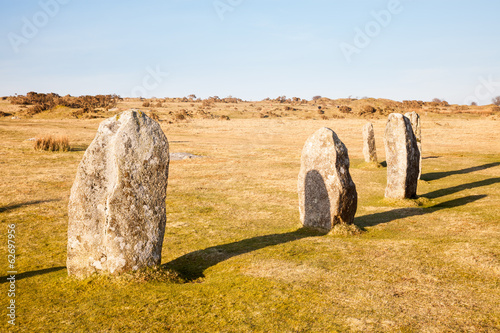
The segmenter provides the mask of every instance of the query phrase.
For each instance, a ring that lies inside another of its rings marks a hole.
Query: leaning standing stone
[[[419,171],[419,163],[420,155],[415,137],[411,125],[410,120],[401,114],[393,113],[389,115],[385,131],[385,145],[387,165],[387,186],[385,192],[385,197],[400,199],[416,197],[417,184]]]
[[[407,113],[404,115],[410,120],[413,131],[416,138],[417,144],[419,151],[420,155],[419,166],[419,174],[418,178],[419,180],[421,175],[422,159],[422,154],[421,133],[421,127],[420,116],[415,111]]]
[[[82,277],[101,272],[117,273],[160,264],[163,239],[166,221],[166,210],[165,205],[169,160],[168,141],[159,125],[140,111],[127,111],[101,122],[96,136],[86,151],[78,168],[76,178],[72,187],[69,202],[69,214],[67,261],[68,274]]]
[[[357,207],[357,194],[355,185],[350,176],[348,150],[342,142],[330,128],[321,128],[307,139],[302,152],[301,167],[298,180],[299,207],[301,222],[305,226],[329,231],[335,225],[339,223],[352,224]]]
[[[373,163],[371,162],[377,163],[377,158],[375,140],[374,132],[372,123],[367,123],[363,128],[363,152],[364,158],[366,163]]]

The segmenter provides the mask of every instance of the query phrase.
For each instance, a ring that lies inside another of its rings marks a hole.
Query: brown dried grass
[[[34,144],[34,149],[41,151],[57,151],[62,152],[69,151],[70,148],[68,136],[57,137],[57,138],[50,135],[47,135],[42,137],[35,139]]]

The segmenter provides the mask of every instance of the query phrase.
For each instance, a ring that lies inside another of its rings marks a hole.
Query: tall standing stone
[[[78,168],[76,178],[71,190],[68,213],[69,217],[67,254],[67,264],[68,274],[83,277],[99,272],[118,273],[147,266],[159,265],[161,261],[161,253],[166,221],[166,209],[165,205],[169,160],[168,142],[159,124],[154,121],[141,112],[127,111],[108,119],[101,123],[95,138],[86,151]]]
[[[375,140],[374,132],[372,123],[367,123],[363,128],[363,153],[365,161],[365,162],[370,163],[377,163],[377,158]]]
[[[420,155],[419,168],[419,174],[418,178],[419,180],[421,175],[422,161],[422,153],[421,132],[421,127],[420,116],[415,111],[407,113],[404,115],[410,120],[414,134],[416,138],[419,151]]]
[[[400,199],[416,197],[417,184],[418,180],[420,154],[417,146],[417,142],[411,126],[410,120],[401,114],[393,113],[389,115],[385,131],[385,145],[387,165],[387,186],[385,192],[385,197]]]
[[[301,167],[298,180],[299,207],[301,222],[305,226],[329,231],[335,225],[339,223],[352,224],[357,207],[357,194],[355,185],[350,176],[348,150],[335,132],[328,128],[321,128],[308,138],[303,148],[301,160]]]

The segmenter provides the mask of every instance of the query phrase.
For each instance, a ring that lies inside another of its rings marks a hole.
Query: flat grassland
[[[167,198],[167,221],[161,270],[148,270],[116,278],[95,276],[82,281],[69,278],[65,267],[67,236],[67,203],[78,164],[95,134],[101,119],[72,119],[41,114],[29,119],[0,118],[0,161],[2,169],[0,180],[0,206],[2,269],[0,331],[73,332],[158,331],[193,332],[500,332],[500,123],[497,118],[483,115],[422,114],[423,167],[416,200],[391,201],[384,199],[386,168],[366,165],[362,157],[362,127],[368,119],[352,117],[341,119],[300,119],[292,116],[261,118],[233,112],[231,120],[197,119],[160,124],[169,140],[171,152],[187,152],[205,157],[171,162]],[[348,148],[351,162],[350,172],[357,187],[359,199],[354,228],[337,228],[326,236],[300,229],[297,192],[297,178],[302,147],[307,137],[321,127],[332,128]],[[14,223],[16,227],[16,327],[7,324],[7,225]],[[72,149],[68,152],[36,152],[30,139],[45,134],[68,135]],[[384,161],[383,136],[386,117],[373,118],[380,163]],[[160,118],[166,117],[167,110],[157,110]]]

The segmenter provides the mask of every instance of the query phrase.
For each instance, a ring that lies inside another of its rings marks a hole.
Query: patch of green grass
[[[65,267],[67,236],[67,208],[69,193],[83,150],[49,154],[32,151],[31,143],[24,141],[35,128],[39,133],[72,128],[70,140],[84,147],[93,139],[98,120],[53,121],[45,120],[28,120],[14,124],[0,121],[1,138],[6,143],[0,149],[3,172],[0,182],[0,223],[6,229],[7,224],[16,223],[17,261],[17,327],[9,327],[5,319],[0,322],[0,331],[68,332],[125,331],[219,332],[391,332],[450,331],[495,332],[500,323],[500,250],[498,246],[500,211],[499,155],[494,146],[481,146],[479,152],[463,155],[464,147],[457,145],[459,132],[435,124],[425,142],[426,156],[439,156],[425,159],[417,199],[398,201],[384,199],[386,168],[364,168],[359,135],[352,128],[362,128],[365,120],[345,119],[328,122],[283,119],[232,120],[228,122],[203,120],[169,126],[162,124],[171,142],[171,151],[190,151],[207,157],[202,159],[171,162],[167,195],[167,220],[161,266],[116,276],[93,276],[84,280],[69,278]],[[352,174],[360,198],[354,226],[338,225],[327,235],[300,227],[297,199],[297,179],[303,142],[317,127],[327,125],[336,128],[349,150]],[[483,129],[475,136],[479,143],[491,136],[493,129],[478,118],[466,126]],[[450,125],[460,129],[462,119],[446,118]],[[383,120],[375,122],[376,134],[382,133]],[[7,254],[6,242],[0,243],[2,254]],[[4,281],[1,294],[6,295],[7,285]],[[433,121],[444,122],[441,117],[433,116]],[[442,139],[431,141],[430,134]],[[7,297],[3,297],[2,306],[6,307]]]

